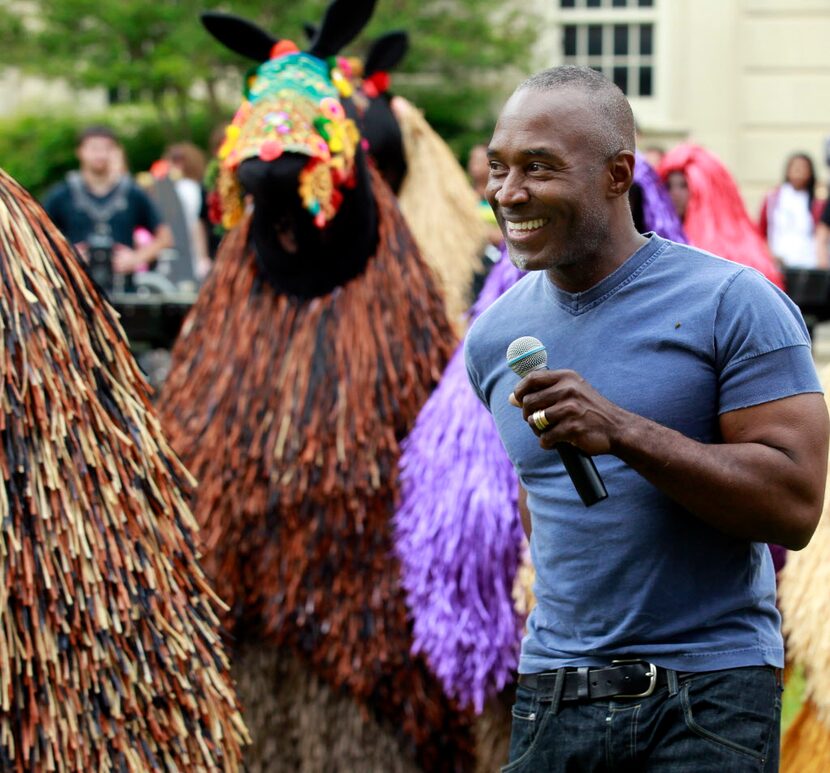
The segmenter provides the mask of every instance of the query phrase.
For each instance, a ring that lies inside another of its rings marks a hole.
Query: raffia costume
[[[827,589],[830,585],[830,486],[828,486],[821,520],[809,544],[801,551],[788,553],[787,562],[779,576],[779,602],[782,613],[788,661],[803,666],[806,680],[805,701],[796,717],[782,739],[781,773],[823,773],[830,769],[830,626],[827,613]],[[830,367],[825,367],[820,373],[826,401],[830,393]]]
[[[374,171],[369,175],[378,217],[378,245],[360,274],[326,294],[304,299],[280,291],[266,278],[251,246],[252,218],[247,215],[227,236],[172,353],[173,365],[159,400],[166,429],[186,465],[200,482],[192,503],[207,543],[206,567],[231,611],[225,621],[235,643],[240,693],[255,743],[246,761],[253,771],[461,771],[471,767],[470,718],[447,699],[421,657],[411,655],[412,636],[389,524],[396,494],[399,445],[444,368],[455,341],[438,290],[386,185]],[[225,179],[232,189],[234,165],[256,153],[255,138],[273,137],[278,146],[261,143],[257,162],[278,163],[283,149],[310,157],[300,177],[301,201],[322,231],[333,220],[350,184],[357,146],[344,114],[335,110],[323,79],[322,63],[283,42],[249,81],[250,107],[242,106],[222,151]],[[332,126],[315,117],[306,124],[325,128],[330,155],[311,134],[300,132],[299,106],[313,87]],[[297,254],[290,259],[314,273],[315,254]],[[290,92],[283,87],[285,73],[303,88]],[[281,101],[278,109],[264,107],[273,94]],[[330,170],[333,186],[322,185]]]
[[[214,597],[198,564],[196,526],[186,502],[192,481],[167,444],[116,316],[92,284],[71,248],[34,200],[0,170],[0,338],[3,388],[0,415],[0,465],[4,478],[0,504],[0,769],[49,771],[240,770],[240,748],[246,737],[219,637]]]

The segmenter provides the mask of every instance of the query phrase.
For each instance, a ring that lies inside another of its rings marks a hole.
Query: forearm
[[[144,263],[151,264],[155,262],[163,250],[172,246],[173,242],[172,233],[167,226],[162,226],[156,230],[153,240],[147,244],[135,250],[136,260]]]
[[[830,267],[830,246],[827,241],[830,237],[830,228],[825,224],[820,222],[816,228],[815,236],[817,256],[817,267],[825,269]]]
[[[747,540],[776,543],[792,549],[802,549],[812,534],[823,502],[823,490],[817,493],[814,478],[804,470],[814,467],[816,460],[797,459],[782,450],[760,442],[704,444],[643,418],[631,414],[611,451],[663,492],[694,515],[722,532]]]

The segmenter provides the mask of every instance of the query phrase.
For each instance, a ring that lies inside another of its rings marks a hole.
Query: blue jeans
[[[532,689],[520,684],[514,706],[509,761],[501,773],[589,773],[593,771],[643,773],[773,773],[778,771],[780,730],[781,686],[776,670],[765,667],[747,667],[700,674],[678,680],[676,672],[669,672],[668,683],[646,698],[568,702],[557,701],[554,685]]]

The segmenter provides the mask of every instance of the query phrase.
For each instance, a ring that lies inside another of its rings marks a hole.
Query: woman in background
[[[767,241],[771,253],[784,267],[797,268],[827,268],[826,255],[820,266],[817,254],[815,235],[822,209],[822,202],[815,198],[816,178],[812,159],[806,154],[799,152],[791,155],[786,164],[784,181],[765,196],[759,216],[759,229]]]

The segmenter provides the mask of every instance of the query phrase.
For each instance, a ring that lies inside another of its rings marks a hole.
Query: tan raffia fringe
[[[536,604],[536,600],[533,588],[537,576],[531,559],[529,545],[524,538],[521,555],[521,562],[515,575],[512,591],[512,595],[515,611],[526,619]]]
[[[825,492],[824,510],[819,525],[808,546],[802,551],[789,552],[786,564],[779,577],[779,600],[787,642],[787,657],[804,668],[806,680],[806,694],[815,704],[819,718],[825,725],[830,735],[830,485]],[[830,394],[830,367],[825,367],[820,374],[826,400]]]
[[[500,693],[488,700],[481,715],[476,717],[476,773],[493,773],[500,770],[508,761],[509,744],[512,727],[511,708],[515,700],[515,686],[511,685]]]
[[[215,266],[182,330],[159,404],[172,443],[199,482],[193,506],[207,543],[206,568],[233,612],[227,623],[238,641],[266,642],[294,650],[329,685],[346,691],[378,717],[401,729],[404,746],[416,746],[418,762],[428,771],[452,770],[472,753],[468,716],[457,713],[421,660],[409,655],[412,642],[389,523],[397,488],[396,473],[400,439],[407,434],[455,345],[439,295],[390,193],[373,172],[379,215],[379,246],[362,274],[325,297],[303,302],[275,292],[259,275],[247,245],[248,220],[226,236]],[[313,255],[301,257],[313,268]]]
[[[219,637],[214,597],[196,561],[196,526],[186,501],[192,481],[168,446],[113,310],[103,302],[68,245],[32,197],[0,170],[0,358],[3,386],[0,419],[0,464],[5,482],[0,492],[0,769],[8,771],[237,771],[240,766],[240,746],[246,737]]]
[[[420,111],[400,97],[393,100],[396,116],[401,127],[407,163],[407,173],[399,194],[400,207],[425,259],[435,273],[445,297],[448,316],[457,330],[463,329],[463,317],[469,305],[473,275],[481,269],[481,253],[486,244],[487,228],[480,215],[477,196],[471,187],[464,171],[447,145],[429,125]]]
[[[782,745],[780,769],[781,773],[827,773],[830,769],[830,733],[826,724],[818,718],[815,704],[808,700],[801,708],[799,713],[784,735]]]
[[[335,690],[308,669],[307,665],[283,649],[265,645],[244,645],[234,656],[233,669],[246,720],[257,745],[246,750],[247,773],[410,773],[420,773],[416,762],[400,753],[397,729],[362,710],[349,695]]]

